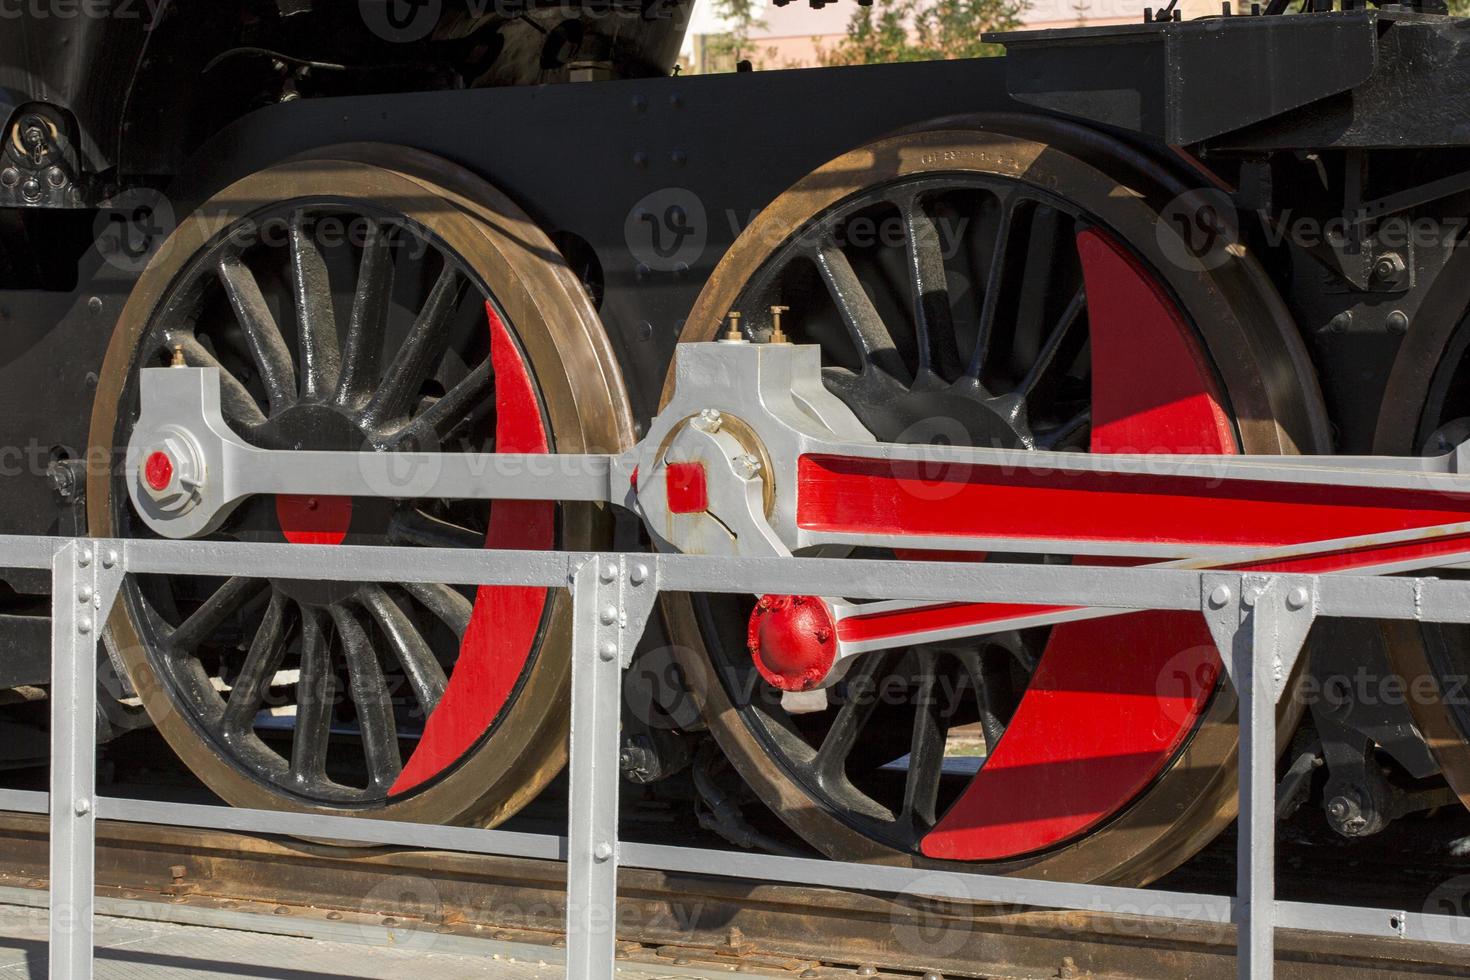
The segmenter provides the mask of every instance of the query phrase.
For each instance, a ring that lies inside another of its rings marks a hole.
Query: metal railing
[[[51,793],[0,791],[0,809],[50,813],[50,976],[75,980],[92,976],[95,821],[100,818],[558,860],[568,863],[567,975],[574,980],[609,980],[614,975],[617,872],[619,865],[780,882],[1068,910],[1138,909],[1161,918],[1236,924],[1240,977],[1270,978],[1275,928],[1470,944],[1466,920],[1417,912],[1277,901],[1274,896],[1276,703],[1316,616],[1470,623],[1470,582],[1338,574],[1323,576],[1145,568],[458,550],[0,536],[0,567],[52,569]],[[660,592],[841,595],[853,599],[903,599],[1089,606],[1126,610],[1197,610],[1205,617],[1239,694],[1240,824],[1236,897],[1139,889],[618,842],[621,678]],[[566,838],[505,831],[96,797],[97,641],[126,574],[174,574],[553,587],[573,592],[570,828]]]

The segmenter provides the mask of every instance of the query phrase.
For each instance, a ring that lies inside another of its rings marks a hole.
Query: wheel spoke
[[[846,763],[858,741],[859,736],[875,709],[877,701],[876,682],[887,659],[881,652],[860,658],[860,663],[852,668],[844,684],[844,697],[815,757],[814,768],[819,782],[830,787],[847,783]]]
[[[280,593],[273,593],[240,671],[233,684],[224,710],[222,726],[227,735],[249,731],[253,720],[264,700],[266,690],[282,659],[285,647],[286,625],[285,618],[286,598]]]
[[[255,276],[236,256],[226,256],[218,262],[217,271],[239,324],[243,330],[267,391],[270,411],[273,415],[296,402],[295,371],[290,353],[282,337],[274,316],[268,306]]]
[[[1082,410],[1058,426],[1045,432],[1038,434],[1037,441],[1038,448],[1049,450],[1055,449],[1081,433],[1089,427],[1091,422],[1091,407]]]
[[[1079,288],[1064,311],[1057,325],[1053,328],[1015,392],[1019,396],[1026,397],[1032,394],[1041,379],[1052,365],[1063,344],[1075,326],[1082,321],[1082,314],[1086,307],[1085,291]]]
[[[323,786],[327,783],[325,770],[336,689],[336,678],[332,668],[329,641],[316,611],[302,607],[302,638],[290,772],[295,783],[315,788]]]
[[[1013,345],[1022,338],[1039,338],[1048,323],[1047,312],[1069,284],[1057,282],[1059,273],[1064,267],[1060,261],[1075,253],[1075,232],[1070,217],[1048,205],[1038,205],[1028,210],[1024,255],[1018,256],[1019,267],[1012,270],[1016,285],[1013,294],[1016,298],[1014,312],[1010,315]]]
[[[457,636],[462,638],[467,630],[473,611],[472,603],[461,593],[448,585],[435,583],[403,583],[403,587],[409,594],[449,628]]]
[[[921,673],[917,694],[902,808],[900,819],[908,822],[915,837],[927,832],[937,822],[936,805],[943,766],[946,730],[946,706],[942,701],[943,690],[938,682],[939,663],[937,654],[925,651],[917,657]]]
[[[918,346],[918,376],[916,385],[923,384],[926,376],[938,376],[957,367],[959,360],[954,338],[955,334],[948,285],[939,232],[934,222],[915,195],[901,205],[907,249],[907,261]]]
[[[330,606],[330,613],[342,643],[348,670],[350,695],[354,705],[365,758],[371,783],[380,788],[391,786],[402,768],[392,704],[378,656],[364,627],[344,605]]]
[[[304,400],[324,400],[338,383],[341,363],[330,281],[324,258],[305,225],[305,211],[297,210],[291,216],[289,237],[292,288],[297,316],[302,365],[300,394]]]
[[[193,367],[212,367],[219,370],[221,389],[221,406],[227,420],[251,428],[264,424],[267,419],[258,404],[239,379],[221,365],[211,352],[201,344],[194,334],[182,331],[171,331],[168,335],[169,346],[181,352],[187,365]]]
[[[428,515],[412,506],[406,506],[398,509],[390,519],[387,534],[389,544],[437,548],[482,548],[485,543],[485,534]]]
[[[236,577],[228,580],[207,599],[179,626],[170,634],[167,641],[174,651],[180,653],[192,651],[205,641],[227,618],[269,585],[267,580],[243,577]]]
[[[437,446],[462,424],[477,408],[488,407],[493,390],[493,382],[490,363],[487,359],[443,396],[395,435],[389,447],[412,444],[420,447]]]
[[[446,264],[434,285],[408,336],[387,370],[364,412],[364,417],[368,424],[381,427],[407,417],[417,400],[422,383],[430,377],[449,342],[449,332],[446,328],[467,286],[467,281],[452,265]]]
[[[975,347],[966,372],[967,376],[978,381],[985,365],[998,311],[1010,245],[1017,214],[1017,202],[1008,197],[1001,197],[999,201],[1000,212],[997,227],[992,240],[992,249],[977,328]]]
[[[394,271],[388,230],[375,222],[370,224],[359,265],[357,283],[342,358],[340,377],[336,399],[340,405],[354,404],[368,395],[376,381],[383,348],[394,278]]]
[[[846,255],[837,245],[828,241],[815,250],[813,259],[851,339],[863,361],[863,374],[874,368],[898,379],[907,379],[907,371],[894,345],[893,340]]]
[[[427,642],[406,614],[379,585],[365,586],[362,593],[364,603],[387,639],[404,671],[425,719],[434,711],[445,691],[447,680],[444,670]]]

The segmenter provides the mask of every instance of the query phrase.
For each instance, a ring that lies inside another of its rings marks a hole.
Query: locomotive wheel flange
[[[1372,450],[1377,454],[1409,456],[1441,451],[1442,437],[1462,438],[1470,415],[1470,309],[1470,255],[1463,249],[1452,249],[1444,269],[1435,277],[1399,347],[1381,402]],[[1453,792],[1470,809],[1470,633],[1462,626],[1391,621],[1380,624],[1381,638],[1394,677],[1405,694],[1403,701]],[[1463,573],[1447,568],[1436,574],[1452,577]]]
[[[323,149],[246,176],[213,195],[183,220],[136,283],[107,351],[91,423],[91,447],[118,462],[137,411],[137,371],[180,352],[187,363],[221,365],[226,415],[257,446],[390,451],[398,445],[447,451],[618,452],[634,440],[620,373],[592,303],[547,236],[509,199],[478,177],[430,155],[402,147],[356,144]],[[109,624],[108,639],[158,729],[190,769],[232,805],[429,822],[499,823],[535,796],[566,762],[569,604],[559,592],[237,579],[220,584],[173,576],[130,579]],[[507,502],[473,507],[455,502],[277,498],[244,508],[220,533],[246,540],[596,549],[610,542],[607,516],[592,506]],[[88,474],[88,517],[91,534],[127,537],[140,531],[116,466]]]
[[[782,323],[794,341],[822,345],[828,385],[880,439],[909,442],[962,438],[974,444],[1125,451],[1292,453],[1325,449],[1324,417],[1305,353],[1283,307],[1254,260],[1240,247],[1204,261],[1170,245],[1160,214],[1192,185],[1125,144],[1071,125],[1014,116],[941,123],[859,148],[817,169],[767,207],[724,256],[688,319],[682,341],[713,340],[726,311],[739,309],[752,339],[764,339],[770,306],[792,307]],[[848,673],[879,686],[897,676],[923,694],[954,680],[977,702],[944,720],[918,709],[867,708],[841,684],[825,710],[786,711],[774,690],[752,677],[746,636],[750,600],[671,597],[665,603],[685,676],[720,747],[767,805],[810,844],[834,858],[1119,883],[1143,883],[1169,871],[1218,833],[1235,813],[1235,698],[1195,620],[1169,620],[1162,631],[1190,649],[1159,649],[1160,613],[1121,618],[1106,626],[996,637],[961,649],[920,648],[868,655]],[[1134,692],[1157,697],[1169,667],[1207,672],[1181,718],[1150,708],[1131,724],[1177,726],[1170,738],[1149,745],[1150,765],[1129,768],[1116,791],[1100,786],[1108,775],[1052,752],[1029,755],[1028,744],[1068,740],[1059,698],[1072,686],[1092,687],[1085,713],[1121,710]],[[941,769],[947,725],[979,719],[989,759],[959,788]],[[1139,677],[1121,671],[1116,692],[1102,674],[1071,675],[1088,652],[1125,661],[1130,649],[1159,672],[1138,692]],[[1130,348],[1129,309],[1151,307],[1158,350]],[[1301,712],[1289,697],[1278,715],[1283,745]],[[862,240],[849,232],[860,218],[868,223]],[[900,231],[884,242],[886,220]],[[1049,765],[1055,780],[1034,778]]]

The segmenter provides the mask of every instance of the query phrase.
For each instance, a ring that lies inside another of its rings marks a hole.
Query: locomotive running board
[[[1459,562],[1470,549],[1470,447],[1435,457],[1249,456],[1085,453],[879,443],[823,384],[818,347],[720,342],[679,346],[674,395],[638,445],[623,454],[436,453],[280,451],[252,447],[225,422],[216,368],[149,368],[141,373],[141,413],[126,456],[129,494],[148,526],[167,538],[197,537],[215,531],[238,503],[254,494],[585,501],[614,504],[637,512],[662,551],[778,557],[864,546],[944,552],[1073,556],[1081,562],[1316,573],[1352,570],[1390,573]],[[875,649],[1110,614],[1110,610],[976,604],[895,602],[858,606],[827,600],[837,629],[838,659]]]

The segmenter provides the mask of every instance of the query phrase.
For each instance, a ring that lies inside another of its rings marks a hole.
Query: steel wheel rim
[[[553,259],[554,248],[520,211],[487,185],[439,160],[398,148],[356,146],[324,151],[322,158],[281,165],[243,179],[209,201],[175,233],[161,254],[172,259],[144,273],[110,347],[100,390],[121,395],[133,351],[184,262],[210,243],[210,234],[265,201],[322,199],[365,202],[433,228],[433,240],[468,263],[507,321],[532,334],[523,345],[530,369],[543,385],[543,410],[559,449],[616,447],[628,441],[630,424],[615,367],[593,310],[572,274]],[[385,798],[304,798],[235,771],[215,746],[205,745],[192,721],[173,709],[168,673],[153,670],[135,617],[121,607],[110,623],[112,641],[165,737],[210,786],[233,803],[437,821],[473,819],[496,823],[526,803],[564,764],[566,720],[563,692],[567,680],[568,609],[563,593],[555,593],[547,606],[534,670],[530,665],[496,727],[450,769],[413,792]],[[605,531],[589,508],[567,507],[560,519],[561,542],[570,547],[598,547]],[[93,476],[88,513],[94,527],[113,525],[106,479]],[[120,425],[114,406],[100,396],[93,421],[94,446]],[[576,371],[576,360],[600,365],[598,372]],[[601,413],[587,422],[581,411],[595,405]],[[421,677],[412,686],[421,689],[435,680]],[[485,751],[492,741],[506,751]],[[540,295],[544,310],[530,298]]]
[[[1041,190],[1066,185],[1058,176],[1083,180],[1095,192],[1085,200],[1105,200],[1118,179],[1078,157],[1098,155],[1098,136],[1064,127],[1039,133],[1036,123],[1004,120],[1002,128],[1037,137],[1036,141],[998,131],[939,130],[890,139],[839,158],[797,184],[745,233],[753,241],[780,242],[786,237],[778,230],[803,227],[826,208],[837,206],[858,188],[901,176],[981,173],[1024,181]],[[1219,762],[1234,757],[1233,698],[1227,691],[1214,698],[1197,737],[1176,758],[1174,770],[1208,769],[1211,774],[1185,789],[1161,794],[1157,783],[1100,832],[1044,854],[986,864],[999,872],[1055,875],[1075,880],[1145,881],[1157,876],[1207,841],[1233,812],[1233,771],[1222,771]],[[722,747],[769,805],[817,847],[836,857],[922,865],[936,862],[853,833],[833,819],[788,780],[769,771],[758,744],[742,730],[737,711],[705,659],[693,652],[681,659]],[[766,265],[758,248],[741,249],[738,241],[697,304],[684,339],[708,337],[723,311],[734,306],[744,283],[759,279]],[[1232,401],[1238,392],[1255,422],[1242,432],[1251,451],[1280,451],[1292,444],[1278,425],[1260,425],[1262,418],[1313,417],[1313,404],[1291,406],[1275,415],[1262,411],[1275,397],[1290,400],[1290,394],[1239,384],[1239,373],[1271,346],[1267,343],[1246,346],[1227,385]],[[1104,206],[1110,226],[1127,228],[1133,236],[1153,229],[1140,192]],[[692,609],[675,607],[671,616],[679,642],[697,650],[701,629]],[[1159,805],[1180,818],[1165,827],[1149,815]],[[1197,270],[1171,270],[1174,279],[1204,279]],[[1257,285],[1259,269],[1234,269],[1235,274]],[[1073,152],[1042,144],[1041,140],[1067,141]],[[1136,183],[1147,187],[1154,174],[1133,174]],[[1293,724],[1297,709],[1287,709],[1283,731]],[[1300,363],[1299,350],[1281,359]],[[1311,429],[1297,436],[1310,443]]]
[[[1401,345],[1384,397],[1384,407],[1374,444],[1374,452],[1404,455],[1444,450],[1429,445],[1433,432],[1453,418],[1465,418],[1465,404],[1454,405],[1455,388],[1462,390],[1470,352],[1470,316],[1466,316],[1465,268],[1456,271],[1451,265],[1435,282],[1434,293],[1420,306],[1424,313]],[[1411,716],[1426,740],[1448,783],[1468,809],[1470,805],[1470,707],[1465,703],[1464,680],[1470,659],[1470,640],[1460,628],[1448,625],[1383,622],[1379,626],[1392,669],[1404,682],[1403,690],[1414,692],[1406,701]],[[1451,263],[1470,261],[1457,255]]]

